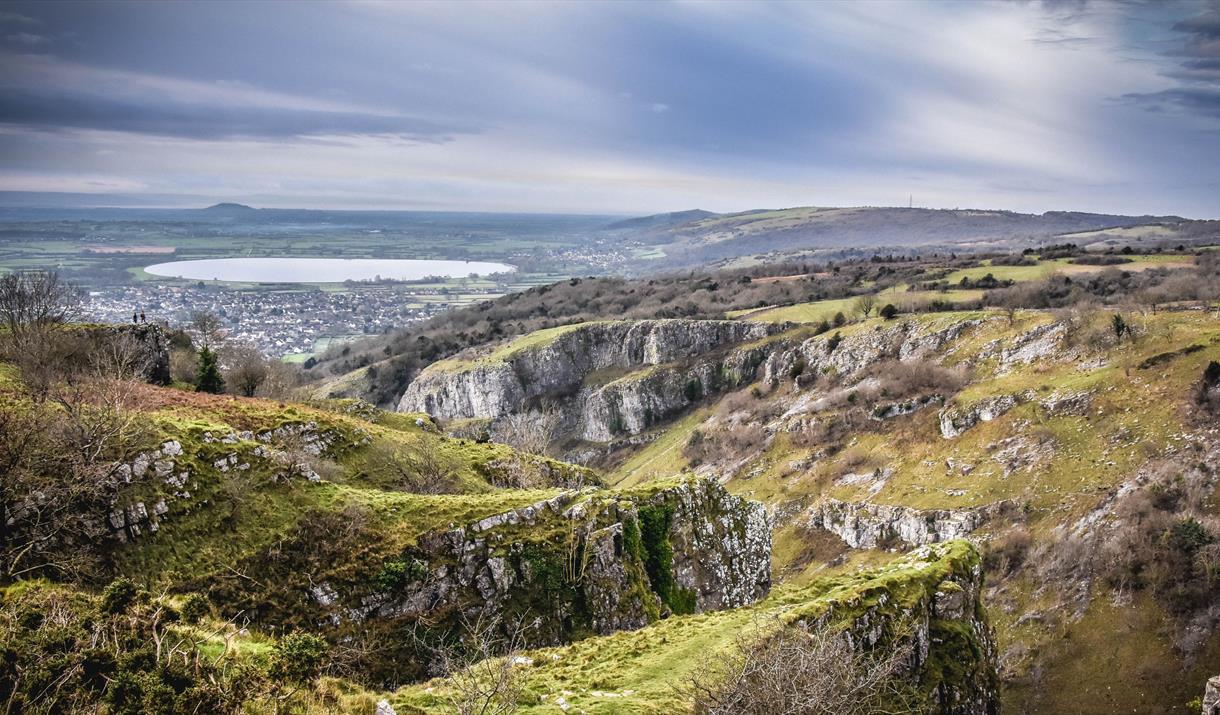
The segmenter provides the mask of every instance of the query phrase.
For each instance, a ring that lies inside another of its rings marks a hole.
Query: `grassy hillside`
[[[940,210],[917,208],[860,207],[840,208],[798,207],[705,217],[671,227],[654,229],[645,234],[650,242],[663,246],[671,264],[681,261],[690,266],[759,255],[777,256],[792,253],[883,247],[890,249],[915,246],[960,246],[962,251],[985,246],[995,250],[1019,248],[1062,234],[1180,220],[1175,217],[1141,217],[1063,212],[1050,212],[1040,215],[988,210]]]
[[[1090,567],[1101,542],[1134,540],[1157,550],[1173,520],[1199,519],[1210,533],[1220,534],[1212,488],[1219,449],[1214,418],[1195,405],[1196,388],[1209,362],[1220,361],[1220,317],[1215,311],[1196,311],[1122,314],[1131,331],[1115,337],[1112,312],[1051,313],[983,311],[917,316],[918,334],[936,333],[957,323],[972,325],[962,335],[909,365],[886,361],[852,375],[821,374],[800,387],[785,375],[776,385],[758,385],[715,401],[656,431],[657,438],[620,457],[605,477],[612,484],[638,484],[679,469],[717,475],[734,491],[769,503],[777,515],[775,567],[782,581],[796,585],[816,580],[831,562],[869,563],[869,550],[851,550],[837,537],[808,525],[824,498],[881,508],[908,508],[925,515],[987,509],[993,515],[971,536],[985,546],[1005,678],[1005,709],[1017,712],[1107,712],[1129,706],[1133,712],[1186,712],[1185,703],[1198,694],[1207,673],[1220,670],[1220,637],[1209,628],[1199,632],[1200,601],[1188,606],[1166,595],[1194,570],[1128,576],[1131,562]],[[950,439],[941,434],[942,414],[960,414],[1010,395],[1015,403],[991,421],[980,421]],[[1135,524],[1112,520],[1134,508],[1133,501],[1188,488],[1202,490],[1194,498],[1170,497]],[[840,329],[842,339],[885,333],[896,322],[875,318]],[[1063,333],[1040,349],[1022,355],[1021,347],[1049,328]],[[877,418],[884,408],[897,403],[917,405],[911,414]],[[1120,636],[1143,646],[1115,650],[1105,643]],[[922,374],[942,370],[938,385]],[[924,407],[918,395],[936,395]]]
[[[691,680],[718,654],[732,649],[743,639],[756,637],[782,624],[809,623],[825,619],[839,627],[848,627],[865,613],[870,613],[872,627],[880,631],[893,625],[887,621],[920,601],[955,587],[954,581],[978,566],[978,555],[966,542],[952,542],[870,569],[824,576],[809,585],[775,590],[769,598],[749,607],[700,615],[673,617],[644,629],[584,640],[570,646],[530,651],[517,656],[524,695],[520,713],[551,713],[570,710],[601,715],[684,712],[689,708]],[[399,712],[430,712],[447,706],[453,684],[443,678],[396,692],[389,698]],[[921,687],[933,691],[936,676],[931,676]]]

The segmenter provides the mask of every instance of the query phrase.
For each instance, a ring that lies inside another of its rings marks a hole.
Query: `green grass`
[[[630,487],[677,474],[687,467],[688,462],[681,452],[690,435],[711,413],[705,408],[691,412],[662,429],[658,438],[650,442],[606,475],[607,483],[621,487]]]
[[[1018,282],[1037,280],[1058,273],[1074,274],[1098,272],[1110,268],[1122,270],[1138,270],[1155,266],[1185,266],[1193,264],[1192,257],[1173,254],[1166,255],[1148,255],[1126,256],[1132,262],[1110,266],[1102,266],[1075,264],[1068,258],[1041,260],[1032,266],[992,266],[989,261],[984,261],[982,265],[952,272],[943,279],[951,285],[959,284],[964,277],[973,281],[979,280],[989,274],[998,280],[1010,280]]]
[[[522,352],[549,344],[565,334],[594,325],[613,323],[617,321],[593,321],[553,327],[534,331],[513,339],[495,348],[490,352],[472,359],[452,358],[437,361],[428,366],[428,371],[465,371],[481,365],[483,366],[499,364]]]
[[[726,313],[726,317],[762,322],[818,323],[824,320],[831,321],[839,311],[849,318],[859,317],[856,305],[857,297],[810,302],[772,308],[731,311]],[[901,310],[906,306],[936,300],[954,303],[970,302],[981,299],[983,295],[982,290],[934,291],[909,291],[902,285],[878,293],[877,309],[890,302]]]
[[[589,638],[567,646],[529,652],[533,665],[520,668],[527,699],[520,713],[554,713],[561,695],[575,712],[597,715],[678,713],[689,711],[690,704],[681,687],[713,654],[734,647],[736,639],[776,623],[810,620],[833,611],[832,623],[849,622],[864,610],[876,606],[886,613],[929,597],[948,579],[977,563],[977,555],[966,542],[950,542],[936,546],[930,558],[900,557],[883,566],[857,573],[823,577],[802,588],[779,587],[765,600],[748,607],[689,616],[674,616],[639,630]],[[431,709],[443,705],[446,681],[438,680],[400,690],[390,698],[395,707]]]

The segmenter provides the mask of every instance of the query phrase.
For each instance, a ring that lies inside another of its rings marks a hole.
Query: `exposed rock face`
[[[938,715],[995,715],[999,710],[996,637],[982,604],[983,570],[978,552],[966,542],[956,541],[922,547],[887,567],[858,588],[830,601],[825,610],[801,618],[810,625],[838,625],[852,642],[868,649],[910,646],[910,654],[906,672],[927,700],[918,711]]]
[[[1204,696],[1202,702],[1202,715],[1220,715],[1220,676],[1212,676],[1207,682]]]
[[[636,434],[658,420],[723,387],[751,379],[764,354],[748,350],[714,359],[696,359],[740,343],[759,339],[780,331],[783,326],[739,321],[686,320],[646,320],[589,323],[567,329],[541,344],[512,351],[502,357],[455,364],[448,360],[426,369],[407,389],[398,405],[398,411],[423,412],[442,419],[495,419],[526,409],[531,401],[544,397],[563,403],[571,429],[586,440],[607,441],[617,434]],[[601,385],[586,384],[587,378],[599,371],[639,372]]]
[[[743,606],[763,598],[770,590],[771,531],[763,505],[732,496],[713,480],[690,480],[646,495],[565,492],[551,499],[481,520],[465,527],[422,536],[412,558],[428,565],[428,575],[391,592],[373,594],[345,607],[335,603],[343,598],[314,599],[321,605],[335,605],[337,619],[414,617],[457,610],[488,613],[507,622],[525,615],[536,623],[528,636],[534,645],[565,642],[575,627],[602,633],[644,627],[667,612],[698,612]]]
[[[581,438],[590,441],[607,442],[624,435],[637,435],[658,422],[683,410],[705,396],[752,381],[758,368],[766,358],[773,346],[733,348],[723,355],[714,355],[681,364],[665,365],[637,372],[602,386],[583,389],[572,402],[577,431]]]
[[[88,328],[91,337],[99,341],[119,340],[125,338],[131,338],[141,351],[140,362],[142,363],[144,379],[154,384],[167,385],[171,382],[169,363],[169,341],[165,330],[156,324],[131,325],[107,325]]]
[[[942,436],[947,439],[956,438],[980,422],[990,422],[1030,398],[1027,394],[1019,393],[1008,395],[1001,395],[981,400],[966,407],[950,406],[943,409],[939,415],[940,429]]]
[[[839,374],[851,374],[878,361],[888,359],[913,359],[925,356],[960,337],[964,332],[984,321],[978,320],[959,321],[942,330],[926,331],[915,321],[904,321],[892,326],[853,333],[844,337],[835,345],[831,334],[824,334],[807,340],[792,349],[774,351],[763,365],[763,380],[774,382],[789,374],[798,361],[804,362],[806,372],[818,373],[832,370]]]
[[[908,507],[882,504],[847,502],[827,498],[812,508],[808,520],[809,527],[821,528],[835,534],[852,548],[873,548],[896,540],[912,546],[917,546],[963,538],[978,528],[996,513],[1010,507],[1005,501],[984,508],[957,510],[920,510]]]
[[[1040,359],[1047,358],[1059,352],[1066,332],[1065,323],[1053,322],[1038,326],[1008,341],[997,340],[987,345],[980,353],[980,357],[998,357],[1000,371],[1006,371],[1019,364],[1028,364]]]
[[[1057,392],[1040,402],[1040,406],[1051,416],[1081,416],[1087,413],[1092,403],[1093,393],[1088,391],[1068,392]]]

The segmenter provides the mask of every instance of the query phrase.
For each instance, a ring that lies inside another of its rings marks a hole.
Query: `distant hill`
[[[258,210],[250,206],[238,203],[228,202],[222,202],[208,207],[203,210],[214,213],[243,213],[256,211]]]
[[[655,216],[637,220],[638,240],[665,248],[669,264],[698,265],[736,257],[824,249],[870,249],[936,245],[997,248],[1046,239],[1063,234],[1156,223],[1175,223],[1185,221],[1181,217],[1136,216],[1067,212],[1028,214],[999,210],[866,207],[831,208],[817,207],[797,207],[728,214],[715,214],[666,225]]]
[[[690,210],[651,215],[618,221],[606,226],[606,230],[640,230],[664,228],[677,226],[702,219],[718,216],[719,214],[699,209]]]

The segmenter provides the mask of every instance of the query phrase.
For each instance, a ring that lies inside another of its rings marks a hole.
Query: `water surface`
[[[152,275],[197,280],[215,280],[237,282],[272,283],[326,283],[380,279],[417,280],[433,276],[458,277],[515,271],[514,267],[506,264],[490,262],[422,259],[348,259],[326,258],[234,258],[193,260],[166,262],[148,266],[144,270]]]

